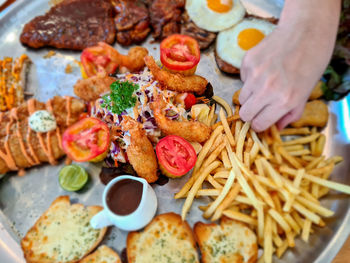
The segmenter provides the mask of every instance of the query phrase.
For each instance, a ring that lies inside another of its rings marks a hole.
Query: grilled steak
[[[151,23],[154,30],[153,35],[155,39],[162,39],[172,34],[179,33],[180,31],[181,14],[182,14],[184,8],[185,0],[155,0],[150,3],[149,10],[151,19]]]
[[[150,31],[150,22],[148,10],[145,4],[139,0],[115,0],[111,2],[115,7],[117,15],[114,19],[117,31],[117,40],[119,44],[125,45],[129,45],[134,43],[138,43],[142,41],[146,38]]]
[[[184,12],[182,15],[181,20],[181,34],[187,35],[196,39],[199,45],[200,49],[205,49],[209,47],[212,44],[216,37],[216,33],[210,32],[200,28],[197,26],[195,24],[190,18],[187,13],[188,12]]]
[[[115,38],[115,27],[113,19],[113,7],[109,1],[105,0],[65,0],[51,8],[45,15],[37,17],[25,25],[19,40],[24,44],[34,48],[38,48],[48,46],[65,49],[81,50],[86,47],[95,45],[100,41],[112,44]]]

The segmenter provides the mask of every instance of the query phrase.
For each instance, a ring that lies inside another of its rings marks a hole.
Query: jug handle
[[[91,218],[90,223],[91,226],[95,229],[99,229],[104,227],[109,226],[113,224],[110,220],[108,216],[106,211],[104,209],[97,214]]]

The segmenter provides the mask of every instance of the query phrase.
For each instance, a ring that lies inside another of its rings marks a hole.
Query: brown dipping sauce
[[[125,179],[118,182],[111,187],[107,194],[106,202],[109,208],[113,212],[118,215],[127,215],[135,211],[138,207],[141,201],[143,190],[143,184],[138,181],[129,179]]]

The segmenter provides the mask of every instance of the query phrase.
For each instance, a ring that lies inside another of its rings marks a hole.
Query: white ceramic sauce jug
[[[106,226],[114,225],[122,230],[131,231],[137,230],[142,228],[146,226],[153,218],[156,212],[157,208],[157,198],[153,188],[149,185],[145,179],[133,176],[123,175],[124,176],[119,176],[108,183],[103,192],[102,201],[104,209],[93,217],[90,221],[91,226],[96,229],[102,228]],[[119,215],[110,210],[107,204],[107,195],[112,186],[116,184],[116,183],[126,179],[135,180],[140,182],[143,186],[142,190],[142,194],[140,202],[136,210],[129,214],[125,215]]]

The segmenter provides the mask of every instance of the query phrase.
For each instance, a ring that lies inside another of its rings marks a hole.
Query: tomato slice
[[[161,42],[160,49],[160,58],[163,65],[167,68],[171,70],[180,71],[184,71],[192,69],[197,66],[200,60],[200,51],[199,46],[197,41],[191,37],[184,35],[179,34],[175,34],[168,37]]]
[[[105,123],[98,119],[90,117],[86,117],[68,128],[64,133],[62,137],[62,145],[63,149],[68,156],[73,160],[79,162],[83,162],[92,160],[106,153],[108,149],[110,142],[110,132],[108,127]]]
[[[81,62],[85,73],[88,77],[95,76],[98,72],[103,71],[109,74],[115,73],[119,65],[118,60],[119,62],[119,53],[111,46],[105,43],[100,43],[96,46],[90,47],[84,49],[81,55]]]
[[[197,157],[195,150],[191,144],[187,141],[181,137],[174,135],[168,135],[160,140],[156,146],[156,152],[160,166],[160,168],[165,175],[172,178],[178,178],[184,175],[192,169],[196,163]]]
[[[186,109],[190,109],[192,106],[196,104],[196,97],[191,93],[187,93],[187,95],[185,99],[184,98],[185,107]]]

